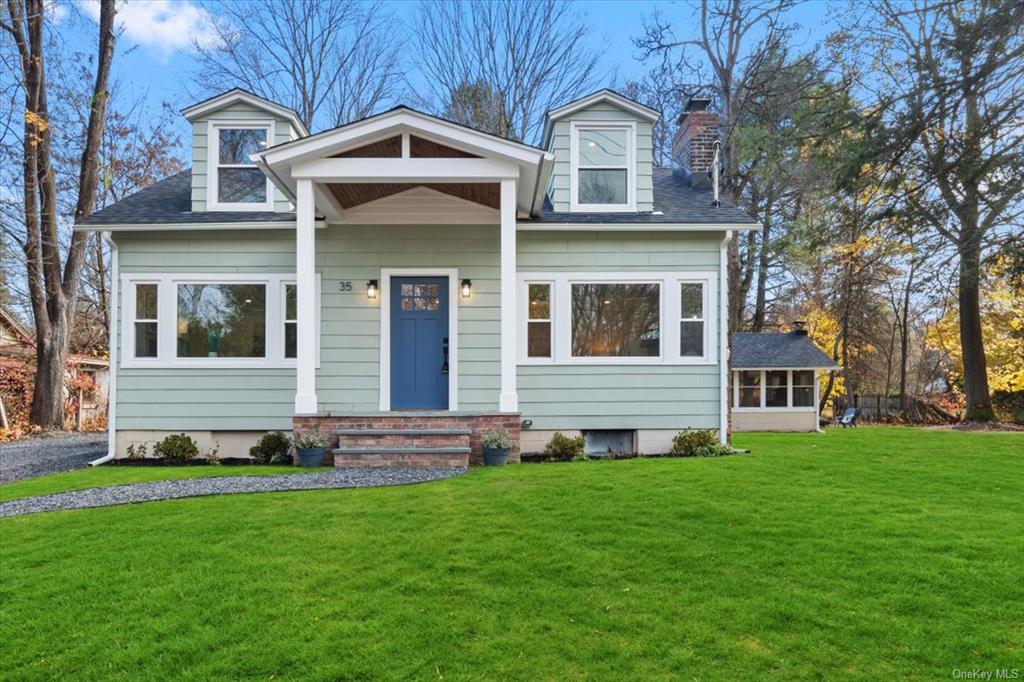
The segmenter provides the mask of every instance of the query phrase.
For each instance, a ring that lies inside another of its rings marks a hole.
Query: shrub
[[[584,440],[583,436],[572,438],[566,436],[559,432],[555,432],[545,447],[545,454],[557,461],[567,461],[577,459],[582,459],[584,455]]]
[[[513,447],[512,437],[504,427],[487,431],[482,438],[482,443],[483,447],[493,449],[509,449]]]
[[[265,433],[254,446],[250,448],[249,453],[255,462],[259,464],[292,464],[290,453],[291,443],[286,435],[279,431]]]
[[[992,391],[992,401],[998,420],[1024,424],[1024,390],[1012,391],[1000,390]]]
[[[670,454],[677,456],[684,456],[709,457],[726,455],[732,453],[732,449],[720,443],[716,431],[710,429],[704,430],[685,429],[677,434],[673,440],[673,444]]]
[[[155,444],[154,449],[154,454],[158,457],[171,461],[186,461],[191,460],[197,457],[199,453],[198,447],[195,441],[184,433],[169,435],[161,441]]]
[[[304,449],[319,448],[326,447],[327,441],[327,436],[323,433],[318,425],[310,431],[294,434],[292,440],[293,447]]]
[[[144,441],[140,443],[132,443],[127,446],[125,453],[128,459],[133,460],[145,459],[148,455],[147,449],[147,445]]]

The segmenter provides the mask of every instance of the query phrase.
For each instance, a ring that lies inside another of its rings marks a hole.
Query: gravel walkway
[[[40,512],[116,505],[199,496],[243,493],[404,485],[448,478],[465,472],[465,468],[402,469],[353,468],[313,473],[258,476],[232,476],[162,481],[94,488],[12,500],[0,503],[0,518]]]
[[[107,451],[107,433],[73,433],[49,435],[0,444],[0,484],[40,475],[82,468],[90,461],[103,456]]]

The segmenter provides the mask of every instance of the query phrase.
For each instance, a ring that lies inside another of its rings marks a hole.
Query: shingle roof
[[[667,169],[655,168],[653,177],[654,211],[647,213],[579,213],[555,212],[547,197],[540,215],[528,222],[579,224],[696,224],[723,225],[750,224],[755,223],[744,211],[723,200],[720,207],[712,207],[711,190],[693,189],[685,178]],[[191,212],[191,169],[186,169],[98,211],[80,221],[80,225],[221,223],[240,222],[295,222],[295,213],[259,212],[227,212],[221,211]]]
[[[642,213],[582,213],[556,212],[547,198],[541,213],[532,222],[578,224],[596,223],[647,224],[712,224],[716,225],[757,224],[754,220],[742,210],[723,199],[718,207],[712,206],[712,191],[708,189],[693,189],[683,175],[664,168],[655,168],[653,176],[653,211]]]
[[[835,368],[838,364],[816,346],[804,332],[790,332],[788,333],[732,333],[732,366],[737,369],[756,368]]]
[[[95,212],[78,223],[82,225],[218,223],[243,222],[295,222],[295,213],[223,211],[195,212],[191,211],[191,169],[187,169],[153,184],[120,201]]]

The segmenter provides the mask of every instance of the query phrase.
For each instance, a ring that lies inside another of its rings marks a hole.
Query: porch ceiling
[[[500,185],[496,183],[472,183],[466,184],[442,183],[417,184],[413,183],[332,183],[327,185],[328,190],[344,210],[418,187],[423,187],[466,200],[494,209],[500,209]]]

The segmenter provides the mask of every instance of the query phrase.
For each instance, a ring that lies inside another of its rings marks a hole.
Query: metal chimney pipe
[[[713,199],[713,207],[720,207],[719,188],[719,170],[721,147],[721,142],[716,140],[713,145],[714,153],[712,164]]]

